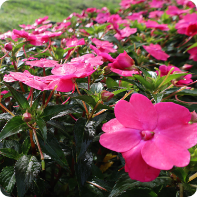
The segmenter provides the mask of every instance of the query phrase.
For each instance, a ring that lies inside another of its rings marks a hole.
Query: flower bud
[[[12,51],[12,45],[10,43],[6,43],[4,46],[4,48],[8,51]]]
[[[27,110],[23,115],[22,119],[23,119],[24,122],[30,122],[32,120],[32,116]]]
[[[187,70],[191,69],[193,66],[193,65],[188,64],[184,64],[182,67],[182,69]]]
[[[197,123],[197,112],[196,114],[195,109],[192,113],[191,111],[191,120],[189,120],[193,123]]]
[[[114,96],[114,94],[108,91],[104,90],[101,92],[101,98],[103,102],[107,102],[113,98]]]

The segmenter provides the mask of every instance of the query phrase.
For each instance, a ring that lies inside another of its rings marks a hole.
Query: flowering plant
[[[61,22],[50,22],[47,17],[37,19],[33,25],[20,24],[21,30],[14,29],[0,35],[1,42],[0,61],[1,76],[0,97],[0,187],[7,195],[22,197],[67,196],[71,197],[84,196],[95,196],[118,197],[137,196],[158,197],[167,196],[172,197],[193,195],[197,186],[197,127],[196,100],[197,92],[196,88],[197,64],[197,11],[195,5],[186,0],[173,1],[165,0],[122,0],[118,11],[109,11],[106,7],[101,9],[93,8],[86,9],[80,14],[74,13]]]

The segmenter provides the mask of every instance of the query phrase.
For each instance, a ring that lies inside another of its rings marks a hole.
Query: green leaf
[[[166,187],[164,186],[172,184],[172,179],[169,177],[159,177],[154,180],[150,182],[141,182],[132,180],[127,173],[126,173],[122,175],[118,181],[116,181],[116,183],[113,188],[109,196],[110,197],[114,197],[118,196],[123,193],[127,190],[131,190],[133,188],[141,187],[154,188],[160,186]]]
[[[195,43],[185,50],[185,52],[186,52],[191,49],[195,47],[197,47],[197,42]]]
[[[91,126],[90,123],[88,126],[86,119],[80,118],[80,120],[79,118],[74,126],[74,132],[76,148],[77,159],[78,159],[82,156],[83,156],[89,146],[92,141],[92,137],[90,136],[88,131],[87,130],[89,125],[89,130]],[[93,125],[92,124],[93,133],[94,131]]]
[[[10,119],[0,133],[0,141],[6,138],[22,131],[22,129],[26,127],[26,123],[22,120],[22,116],[17,116],[13,117],[11,120]]]
[[[23,47],[24,44],[25,46],[25,42],[21,42],[23,43],[19,43],[17,46],[13,47],[13,51],[12,49],[14,55],[21,47]]]
[[[39,128],[44,139],[44,142],[46,142],[47,136],[47,129],[46,124],[44,120],[40,118],[41,119],[36,120],[36,123]]]
[[[8,166],[4,167],[0,174],[0,185],[2,185],[5,190],[9,193],[11,193],[13,189],[16,182],[14,168],[14,166]]]
[[[107,88],[114,88],[119,86],[117,82],[112,79],[113,78],[108,77],[106,81]]]
[[[1,149],[0,150],[0,154],[1,154],[9,158],[17,160],[19,159],[21,155],[16,151],[14,149],[8,148],[3,148]]]
[[[83,95],[79,96],[73,97],[74,99],[78,99],[83,101],[90,105],[93,109],[94,107],[96,104],[96,103],[93,97],[91,96],[86,95]]]
[[[29,109],[29,104],[27,100],[23,95],[24,94],[22,94],[14,89],[14,88],[7,84],[6,85],[12,94],[12,95],[14,98],[18,103],[21,108],[25,109]]]
[[[183,170],[185,169],[177,167],[171,172],[174,174],[178,177],[179,177],[179,178],[182,182],[187,183],[189,179],[188,174]]]
[[[111,92],[115,95],[116,95],[125,91],[131,90],[131,88],[123,88],[125,89],[121,89]]]
[[[165,81],[163,80],[167,77],[165,76],[164,76],[160,78],[159,79],[158,81],[157,79],[155,86],[158,87],[163,81],[165,82],[161,85],[164,86],[165,85],[174,79],[175,79],[179,78],[188,74],[189,73],[181,73],[179,74],[173,74],[169,75],[167,79]]]
[[[98,93],[100,93],[103,89],[103,84],[99,82],[97,83],[93,83],[90,88],[90,90],[93,94]]]
[[[76,106],[77,105],[56,105],[52,106],[48,106],[44,109],[43,113],[42,113],[40,118],[44,119],[45,121],[49,120],[56,115],[61,112],[72,108]]]
[[[148,89],[151,90],[154,88],[153,82],[151,81],[152,83],[152,84],[147,81],[146,79],[139,75],[135,75],[134,77],[139,81],[140,81],[143,86]],[[149,79],[151,80],[151,78]]]
[[[36,177],[40,171],[41,169],[41,165],[40,163],[35,156],[25,155],[24,155],[16,162],[15,167],[15,173],[17,188],[18,195],[19,197],[23,197],[29,188]]]
[[[23,154],[27,155],[29,151],[31,144],[30,143],[30,139],[28,136],[24,141],[21,148]]]
[[[5,190],[0,184],[0,192],[6,197],[11,197]]]
[[[48,135],[47,140],[45,143],[42,138],[38,135],[38,138],[41,148],[42,151],[51,157],[51,159],[55,161],[61,166],[67,169],[68,169],[68,166],[66,158],[63,151],[56,138],[49,132]]]

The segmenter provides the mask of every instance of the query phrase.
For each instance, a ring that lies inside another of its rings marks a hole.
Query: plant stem
[[[3,109],[9,113],[14,117],[15,115],[4,106],[0,103],[0,105]]]
[[[187,182],[189,182],[196,178],[197,176],[197,171],[196,173],[189,177],[189,181]]]
[[[33,140],[33,132],[31,128],[29,131],[31,145],[32,150],[32,154],[35,155],[36,155],[36,151],[35,144]]]

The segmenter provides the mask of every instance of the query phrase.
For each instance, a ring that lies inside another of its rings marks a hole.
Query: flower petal
[[[141,140],[141,138],[140,131],[138,130],[127,128],[121,128],[123,129],[113,132],[109,132],[105,133],[100,136],[100,141],[99,141],[101,145],[111,150],[119,152],[123,152],[127,151],[138,144]]]
[[[125,166],[125,171],[127,171],[128,172],[131,179],[143,182],[147,182],[151,181],[155,179],[159,176],[160,170],[152,167],[147,164],[143,159],[141,153],[141,148],[142,148],[144,143],[141,143],[132,149],[126,152],[122,153],[126,163]]]
[[[143,159],[144,159],[147,164],[158,169],[164,170],[168,170],[172,168],[174,165],[178,167],[183,167],[188,165],[190,160],[190,154],[188,150],[183,148],[179,145],[175,143],[175,141],[170,139],[163,136],[161,137],[154,138],[154,140],[150,140],[145,143],[141,151]]]
[[[104,125],[103,123],[102,130],[105,132],[112,132],[117,131],[123,128],[126,128],[115,118],[113,119],[112,119],[106,123]]]
[[[122,100],[117,103],[114,110],[117,120],[126,127],[142,130],[154,130],[157,124],[157,113],[154,107],[154,106],[148,98],[140,94],[137,94],[137,93],[132,95],[129,102]]]
[[[180,105],[170,102],[163,102],[155,104],[155,108],[158,114],[158,118],[157,129],[160,130],[161,130],[172,127],[173,126],[180,125],[186,125],[191,119],[191,114],[188,109]]]

